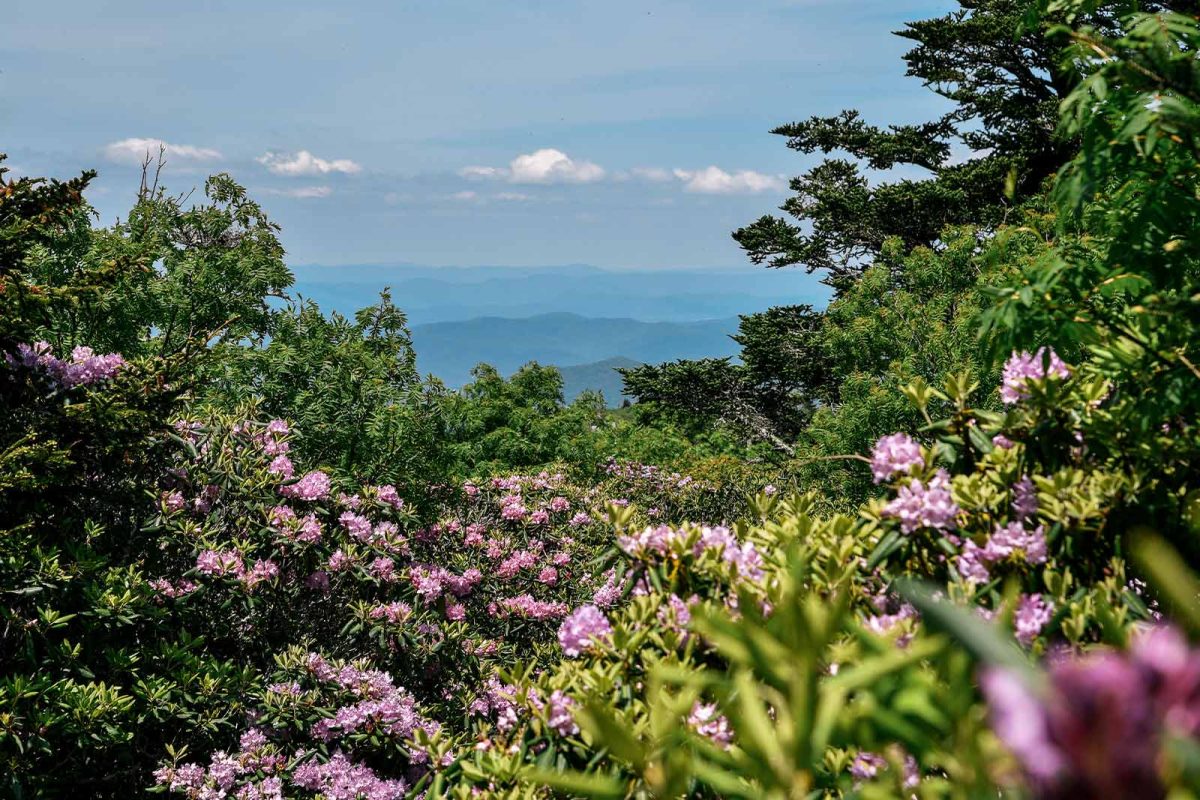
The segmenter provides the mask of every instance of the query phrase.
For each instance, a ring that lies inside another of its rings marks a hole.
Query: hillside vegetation
[[[922,124],[874,126],[854,111],[780,126],[788,148],[827,157],[797,179],[783,208],[733,233],[754,263],[816,271],[832,292],[828,306],[789,299],[736,320],[736,358],[686,358],[622,368],[631,407],[612,410],[593,392],[565,402],[563,373],[540,363],[477,365],[460,391],[421,376],[433,344],[404,315],[404,294],[387,291],[351,314],[298,298],[272,218],[230,175],[216,175],[188,202],[147,180],[127,218],[99,228],[85,199],[93,172],[65,180],[10,177],[0,161],[0,790],[5,797],[368,800],[514,798],[1192,798],[1200,796],[1200,244],[1200,10],[1190,1],[961,0],[953,12],[905,26],[907,71],[945,99],[946,114]],[[620,320],[586,335],[636,335]],[[896,166],[916,178],[867,180]]]

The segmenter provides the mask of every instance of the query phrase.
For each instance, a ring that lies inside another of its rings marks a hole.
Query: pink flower
[[[926,484],[917,478],[900,488],[896,497],[886,505],[883,512],[884,516],[899,519],[903,533],[911,533],[920,528],[931,528],[937,530],[953,529],[956,525],[955,519],[960,510],[954,502],[950,492],[949,474],[939,469],[935,476]]]
[[[708,704],[697,701],[693,706],[688,718],[688,725],[699,734],[709,739],[723,749],[728,749],[732,746],[734,735],[727,718],[719,713],[716,704]]]
[[[183,509],[186,503],[182,494],[179,491],[163,492],[161,501],[164,509],[169,513],[174,513]]]
[[[242,559],[236,551],[222,551],[206,550],[197,557],[196,568],[201,573],[212,576],[222,576],[228,574],[240,575],[244,569]]]
[[[548,727],[561,737],[577,735],[580,730],[574,719],[572,709],[575,705],[575,701],[560,690],[554,690],[550,696],[548,704]]]
[[[402,509],[405,505],[404,500],[400,498],[398,493],[395,487],[389,484],[377,487],[377,497],[379,501],[387,504],[398,510]]]
[[[285,480],[291,479],[294,475],[294,466],[291,460],[285,455],[279,455],[273,459],[268,468],[269,472],[273,474],[279,475]]]
[[[909,473],[915,468],[924,465],[924,459],[920,447],[909,435],[902,433],[897,433],[880,438],[874,446],[871,462],[871,468],[876,485],[897,475]]]
[[[581,655],[608,641],[612,633],[612,627],[605,615],[595,605],[583,605],[565,619],[559,629],[558,638],[565,654],[572,657]]]
[[[1021,644],[1027,647],[1033,642],[1053,616],[1054,606],[1053,602],[1046,600],[1039,594],[1026,594],[1021,597],[1016,610],[1014,621],[1016,632],[1016,637]]]
[[[1040,380],[1052,377],[1064,379],[1070,377],[1070,370],[1052,349],[1041,347],[1032,356],[1027,352],[1013,353],[1004,366],[1002,384],[1000,392],[1002,401],[1007,404],[1014,404],[1028,397],[1029,393],[1026,385],[1029,380]]]
[[[320,471],[311,471],[305,475],[296,483],[280,487],[280,494],[289,497],[311,501],[323,500],[328,498],[331,490],[331,482],[329,476]]]

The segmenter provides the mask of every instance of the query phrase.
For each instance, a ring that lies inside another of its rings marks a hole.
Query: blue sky
[[[281,226],[292,263],[557,264],[578,262],[614,267],[736,266],[745,262],[729,231],[775,209],[787,195],[785,180],[813,163],[767,132],[776,124],[854,106],[881,124],[926,119],[942,107],[938,99],[902,72],[906,41],[889,34],[905,21],[947,11],[952,3],[926,0],[586,0],[325,1],[9,0],[0,52],[0,146],[19,173],[63,176],[88,166],[101,171],[90,197],[106,222],[125,212],[137,186],[136,157],[154,140],[169,145],[165,183],[175,192],[202,185],[205,174],[226,170],[247,187]]]

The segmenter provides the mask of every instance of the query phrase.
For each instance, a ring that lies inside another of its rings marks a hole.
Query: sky
[[[313,2],[309,0],[8,0],[0,49],[0,148],[17,174],[65,177],[89,167],[100,172],[88,196],[105,224],[126,213],[137,188],[141,156],[165,142],[168,162],[162,180],[173,193],[202,188],[206,174],[231,173],[280,225],[291,264],[413,263],[437,265],[585,263],[614,268],[729,267],[747,263],[729,232],[776,209],[787,196],[787,181],[817,160],[788,150],[772,126],[855,107],[870,121],[889,124],[927,119],[945,106],[936,96],[902,73],[907,41],[890,34],[908,21],[946,12],[954,4],[929,0],[356,0]]]

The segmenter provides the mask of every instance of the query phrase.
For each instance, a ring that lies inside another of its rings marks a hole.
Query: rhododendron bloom
[[[285,455],[279,455],[273,459],[268,468],[269,472],[281,476],[284,480],[291,479],[294,475],[294,466],[291,460]]]
[[[693,705],[688,717],[688,725],[699,734],[709,739],[715,744],[724,749],[728,749],[732,746],[734,735],[727,718],[720,714],[715,704],[702,703],[698,701]]]
[[[565,654],[572,657],[580,655],[608,641],[612,633],[612,628],[607,618],[600,609],[593,605],[584,605],[573,612],[563,621],[558,633],[558,638]]]
[[[1022,596],[1018,604],[1014,618],[1016,637],[1023,645],[1028,646],[1033,642],[1053,616],[1054,606],[1053,602],[1046,600],[1039,594],[1028,594]]]
[[[1070,377],[1070,370],[1052,349],[1042,347],[1032,355],[1025,351],[1013,353],[1004,366],[1002,384],[1000,392],[1002,401],[1007,404],[1013,404],[1028,397],[1027,381],[1044,379],[1049,377],[1066,378]]]
[[[548,712],[548,727],[559,735],[564,737],[578,734],[580,730],[576,723],[571,709],[576,705],[574,700],[559,690],[555,690],[551,694],[547,704]]]
[[[903,533],[911,533],[921,528],[931,528],[937,530],[953,529],[956,525],[956,518],[960,510],[951,497],[949,475],[943,470],[938,470],[937,474],[926,484],[917,478],[900,488],[895,498],[886,505],[883,512],[884,516],[899,519]]]
[[[331,482],[329,476],[320,471],[311,471],[295,483],[280,487],[280,494],[289,497],[310,501],[316,501],[328,499],[331,489]]]
[[[214,576],[222,576],[228,574],[240,574],[243,570],[243,563],[240,555],[234,551],[222,551],[206,550],[197,557],[196,564],[196,569],[203,574]]]
[[[387,504],[398,510],[403,508],[405,504],[403,499],[401,499],[395,487],[391,485],[383,485],[376,488],[376,495],[379,501]]]
[[[182,493],[175,491],[167,492],[162,495],[162,505],[167,512],[172,513],[182,510],[186,503]]]
[[[915,468],[924,465],[924,459],[919,444],[905,433],[896,433],[879,439],[875,445],[871,456],[871,466],[874,482],[878,484],[890,479],[896,475],[910,473]]]

